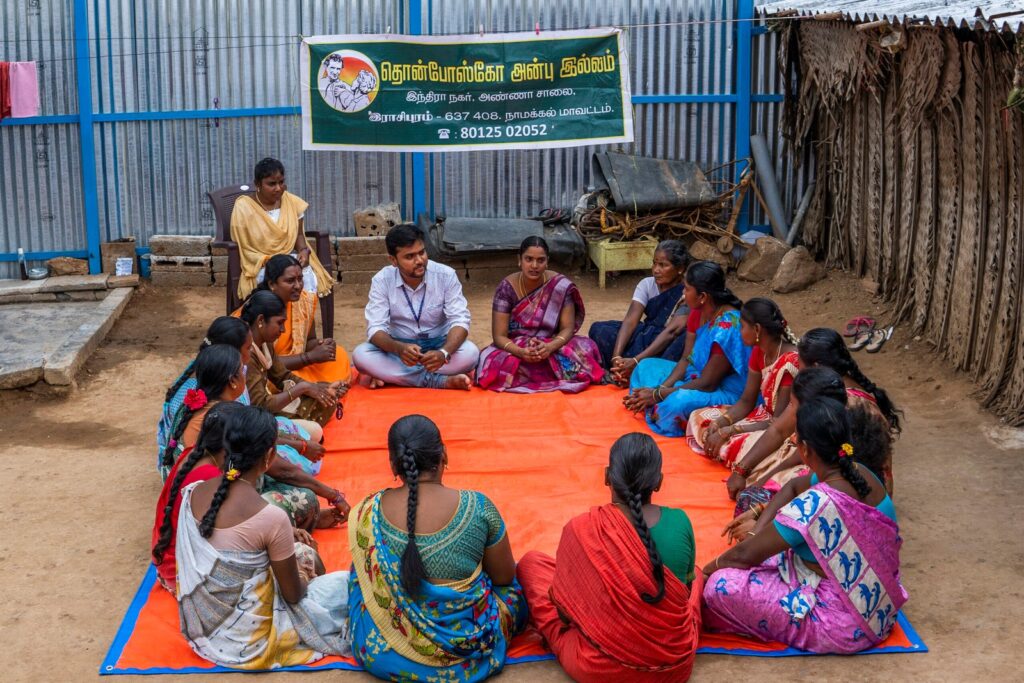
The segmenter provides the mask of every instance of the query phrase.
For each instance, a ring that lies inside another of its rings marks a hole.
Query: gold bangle
[[[716,557],[714,565],[716,570],[720,569],[719,563],[720,557],[719,555],[718,557]]]
[[[292,394],[292,388],[289,386],[290,387],[286,387],[286,392],[290,400],[294,400],[294,398]]]
[[[725,418],[731,427],[734,423],[734,420],[729,416],[727,412],[722,415]]]
[[[511,345],[514,343],[510,340],[503,345],[502,349],[506,351],[508,350],[509,345]]]

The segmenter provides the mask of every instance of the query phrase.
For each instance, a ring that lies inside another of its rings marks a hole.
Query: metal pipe
[[[787,238],[788,228],[785,218],[778,185],[774,174],[770,156],[764,136],[760,134],[750,136],[750,146],[754,159],[758,182],[767,206],[767,211],[774,235],[779,241]]]
[[[787,245],[793,246],[798,235],[800,228],[809,205],[816,181],[811,181],[807,188],[795,215],[786,240]]]

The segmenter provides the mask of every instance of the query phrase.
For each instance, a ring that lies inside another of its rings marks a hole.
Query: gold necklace
[[[780,340],[776,355],[774,359],[770,363],[765,360],[764,365],[767,368],[773,366],[778,360],[781,356],[781,351],[784,344],[784,340]]]
[[[255,192],[255,197],[257,201],[263,210],[268,213],[274,209],[268,209],[264,204],[260,198],[258,188]]]

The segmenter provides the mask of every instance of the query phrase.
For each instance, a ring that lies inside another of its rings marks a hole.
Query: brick
[[[369,270],[377,271],[386,266],[390,265],[389,257],[385,254],[367,254],[353,256],[345,255],[338,257],[338,268],[342,271],[352,270],[356,271]]]
[[[337,251],[339,257],[346,256],[381,254],[387,254],[384,237],[347,237],[345,238],[339,238],[337,242]]]
[[[185,272],[163,271],[154,269],[152,272],[152,283],[157,286],[164,287],[193,287],[210,286],[212,283],[211,273],[207,271],[201,272]]]
[[[340,283],[342,286],[357,285],[362,285],[369,284],[378,271],[376,270],[367,270],[363,271],[347,271],[340,273]]]
[[[197,257],[210,256],[212,237],[206,236],[155,235],[150,240],[150,248],[151,254],[161,256],[188,256]]]
[[[137,287],[140,283],[140,278],[139,274],[131,274],[133,275],[121,276],[112,276],[108,278],[107,283],[108,289],[122,288],[127,287]]]

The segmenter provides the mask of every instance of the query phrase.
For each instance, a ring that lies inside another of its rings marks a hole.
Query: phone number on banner
[[[548,124],[522,124],[523,125],[493,126],[484,126],[462,127],[457,130],[457,137],[464,140],[506,138],[533,137],[542,137],[547,135],[549,128]]]

